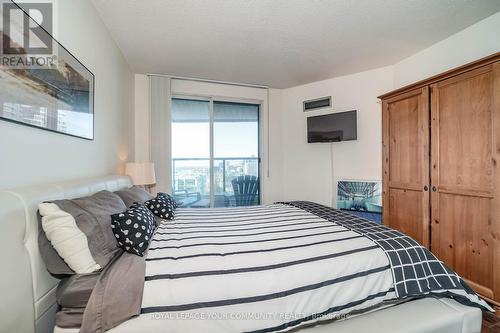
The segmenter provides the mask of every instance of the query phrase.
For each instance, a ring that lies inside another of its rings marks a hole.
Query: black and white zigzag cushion
[[[145,202],[144,205],[155,215],[163,219],[174,219],[174,213],[176,206],[175,202],[171,196],[167,194],[163,193],[158,193],[157,197]]]
[[[128,210],[122,213],[111,215],[112,222],[111,227],[120,247],[130,253],[142,256],[147,248],[154,232],[156,224],[154,215],[143,205],[139,203],[134,203]]]

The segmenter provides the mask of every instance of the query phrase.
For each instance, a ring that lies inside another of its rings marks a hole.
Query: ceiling
[[[284,88],[392,64],[461,30],[500,10],[500,0],[145,0],[92,0],[102,18],[135,73],[159,73],[235,82],[259,84],[277,88]]]

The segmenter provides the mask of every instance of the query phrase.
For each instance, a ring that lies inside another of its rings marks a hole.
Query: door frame
[[[262,121],[263,101],[259,100],[244,98],[231,98],[219,96],[191,94],[182,94],[179,93],[171,95],[171,100],[175,99],[196,100],[209,102],[209,161],[210,183],[209,181],[210,189],[210,208],[214,208],[215,198],[214,185],[215,181],[213,172],[214,168],[214,151],[213,147],[214,141],[213,124],[214,102],[223,102],[245,104],[249,104],[258,106],[258,113],[257,117],[258,127],[258,133],[257,137],[258,141],[258,158],[259,196],[259,204],[262,204],[263,200],[262,161],[262,156],[261,156],[263,149],[262,145],[263,141],[262,139],[263,127]],[[170,143],[172,146],[172,139]]]

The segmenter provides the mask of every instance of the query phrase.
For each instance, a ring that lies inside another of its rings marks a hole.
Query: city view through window
[[[176,199],[183,207],[191,207],[198,208],[214,206],[223,207],[259,204],[259,106],[251,104],[233,103],[214,101],[212,114],[213,124],[213,147],[210,146],[210,102],[201,100],[172,99],[172,180],[173,192]],[[211,168],[210,154],[213,150],[213,168]],[[211,171],[214,175],[212,184]]]

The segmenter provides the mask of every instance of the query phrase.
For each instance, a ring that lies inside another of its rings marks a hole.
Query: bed
[[[320,332],[335,329],[339,332],[357,331],[369,327],[371,331],[432,332],[480,332],[481,312],[477,307],[466,306],[447,298],[406,298],[404,302],[381,302],[394,300],[395,287],[389,258],[368,238],[360,236],[350,227],[329,224],[327,215],[322,217],[292,203],[281,204],[222,212],[210,210],[180,210],[175,221],[162,223],[159,227],[146,258],[146,275],[140,316],[129,320],[109,332],[124,333],[140,330],[177,332],[198,331],[237,331],[283,331],[300,328],[307,332]],[[50,332],[54,330],[55,292],[58,281],[47,273],[38,251],[37,237],[36,206],[41,201],[84,196],[105,189],[113,191],[130,186],[130,180],[120,175],[34,187],[0,192],[0,219],[2,244],[17,256],[5,257],[4,269],[0,282],[5,286],[0,323],[0,330],[22,332]],[[241,314],[253,306],[253,312],[265,311],[291,315],[300,312],[311,314],[310,303],[325,309],[336,308],[335,314],[351,314],[353,318],[332,321],[330,317],[311,318],[260,318],[257,328],[254,320],[242,320]],[[239,314],[234,322],[214,318],[210,321],[192,320],[162,320],[163,314],[204,309],[219,310],[227,304],[232,310],[222,312]],[[349,287],[342,288],[343,277],[369,271],[371,278],[360,280],[357,286],[352,278]],[[297,257],[292,260],[283,260],[275,248],[289,248]],[[199,277],[223,287],[200,289],[195,282]],[[319,243],[313,255],[304,256],[304,248],[313,243]],[[307,294],[308,302],[294,301],[302,292],[305,285],[310,290]],[[203,215],[204,220],[212,218],[211,224],[200,227],[197,215]],[[279,231],[279,225],[285,225],[288,230],[286,236]],[[323,297],[329,293],[336,295],[335,304],[331,305],[331,297]],[[276,270],[286,269],[285,274],[276,279]],[[78,330],[56,328],[55,332],[74,332]],[[342,243],[334,252],[330,251],[332,243]],[[353,271],[331,271],[336,266]],[[230,226],[222,217],[229,214]],[[270,302],[271,306],[266,308],[260,302]],[[249,216],[261,215],[258,222]],[[225,266],[223,272],[211,268]],[[329,281],[328,288],[324,289],[325,281]],[[286,309],[290,304],[295,304],[294,308]],[[246,251],[251,253],[227,254]],[[170,290],[164,294],[157,290]],[[263,248],[269,255],[262,255]],[[431,316],[439,311],[440,316]],[[242,303],[246,307],[237,309]],[[168,261],[169,265],[159,264]]]

